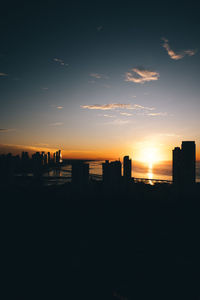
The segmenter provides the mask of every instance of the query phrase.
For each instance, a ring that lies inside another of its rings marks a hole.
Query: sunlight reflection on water
[[[132,168],[132,177],[137,178],[145,178],[147,179],[149,184],[153,185],[155,183],[151,180],[156,179],[163,180],[167,180],[171,181],[172,179],[172,162],[165,162],[158,164],[159,163],[150,164],[146,164],[135,161],[133,161]],[[71,165],[64,165],[66,166],[62,166],[60,170],[52,170],[44,175],[48,181],[50,181],[62,183],[71,181]],[[90,168],[90,177],[96,180],[101,180],[102,178],[102,163],[105,161],[87,161],[88,164],[89,162]],[[196,166],[197,172],[196,176],[197,174],[196,181],[200,183],[200,163],[198,162],[197,162]],[[123,173],[123,165],[122,167],[122,175]]]
[[[153,183],[151,179],[153,178],[153,165],[151,164],[149,164],[149,169],[148,170],[147,177],[149,180],[149,184],[153,185]]]

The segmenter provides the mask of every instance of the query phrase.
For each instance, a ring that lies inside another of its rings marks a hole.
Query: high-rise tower
[[[124,156],[123,161],[123,174],[124,178],[129,179],[131,179],[132,163],[131,159],[129,159],[129,156]]]
[[[173,153],[173,182],[176,184],[186,185],[195,183],[196,175],[196,168],[195,163],[196,165],[196,160],[195,155],[196,157],[195,142],[193,141],[183,141],[182,144],[181,148],[178,147],[174,148]]]

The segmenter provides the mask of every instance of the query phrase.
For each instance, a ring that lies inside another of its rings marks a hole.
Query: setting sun
[[[139,160],[145,163],[148,163],[149,165],[153,165],[153,164],[158,162],[161,161],[161,157],[159,153],[159,150],[157,148],[151,147],[146,147],[148,148],[141,149]]]

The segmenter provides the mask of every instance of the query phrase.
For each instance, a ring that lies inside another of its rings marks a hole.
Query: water
[[[165,180],[172,181],[172,162],[164,162],[159,164],[155,164],[151,165],[134,161],[132,168],[132,177],[137,178],[149,179],[149,183],[152,184],[151,179]],[[44,174],[43,177],[47,185],[58,184],[63,184],[71,181],[71,165],[65,165],[60,168],[60,170],[52,170]],[[88,161],[90,168],[90,177],[96,180],[102,180],[102,163],[105,161]],[[196,162],[196,181],[200,183],[200,162]]]

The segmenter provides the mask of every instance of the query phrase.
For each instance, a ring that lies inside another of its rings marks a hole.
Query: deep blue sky
[[[120,156],[126,152],[140,160],[146,149],[158,148],[158,156],[163,159],[170,159],[171,149],[185,139],[196,140],[197,144],[200,137],[200,123],[199,119],[200,103],[199,99],[200,33],[198,4],[179,2],[162,2],[142,1],[138,3],[133,1],[125,2],[77,2],[71,4],[66,1],[21,1],[11,1],[1,7],[0,18],[1,43],[0,54],[0,141],[2,152],[11,147],[33,149],[30,147],[62,148],[67,156]],[[156,80],[147,79],[150,73],[145,73],[144,82],[127,81],[128,72],[131,78],[141,78],[137,70],[145,72],[155,72]],[[164,45],[164,37],[169,48],[179,59],[174,59]],[[113,102],[119,106],[113,107]]]

